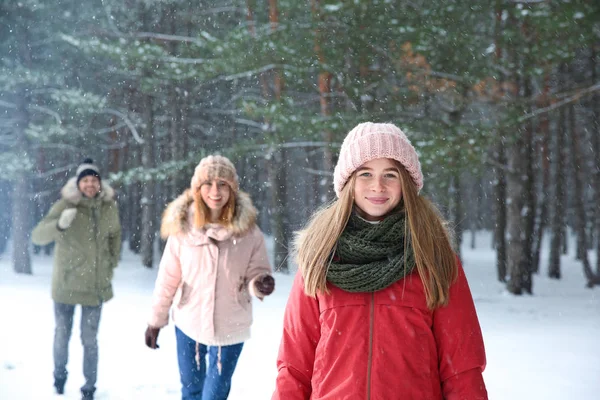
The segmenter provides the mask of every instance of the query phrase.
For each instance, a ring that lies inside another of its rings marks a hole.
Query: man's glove
[[[58,221],[58,225],[59,229],[64,230],[65,230],[70,227],[71,224],[75,218],[77,212],[77,208],[67,208],[62,211]]]
[[[265,296],[270,295],[274,290],[275,286],[275,282],[274,278],[270,275],[264,275],[259,278],[254,283],[256,291]]]
[[[157,349],[160,347],[157,343],[157,339],[159,334],[160,328],[156,328],[149,326],[148,326],[145,332],[145,342],[148,347],[152,349]]]

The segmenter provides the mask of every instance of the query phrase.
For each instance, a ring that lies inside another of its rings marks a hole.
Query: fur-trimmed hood
[[[193,219],[194,207],[192,207],[194,200],[191,190],[187,189],[176,199],[168,205],[162,217],[161,230],[161,236],[164,240],[169,236],[184,233],[190,233],[193,228]],[[243,191],[238,191],[235,200],[235,210],[230,229],[231,236],[238,236],[247,232],[256,225],[257,211],[253,204],[249,195]]]
[[[79,203],[84,196],[77,186],[77,177],[72,177],[66,183],[61,190],[61,194],[62,198],[76,205]],[[101,180],[101,189],[97,197],[104,201],[109,202],[114,200],[115,190],[106,182]]]

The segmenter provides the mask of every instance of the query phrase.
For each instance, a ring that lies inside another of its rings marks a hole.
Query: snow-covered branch
[[[305,171],[310,174],[320,176],[326,176],[330,177],[334,175],[333,174],[331,171],[322,170],[318,170],[310,168],[304,168],[304,172]]]
[[[248,78],[258,74],[272,70],[278,67],[276,64],[269,64],[262,67],[252,70],[246,71],[239,73],[225,76],[215,79],[218,80],[222,80],[229,81],[244,78]]]
[[[256,128],[262,131],[262,124],[259,122],[254,121],[252,120],[240,118],[236,118],[234,121],[237,123],[255,128]]]
[[[145,142],[144,141],[140,136],[137,131],[134,125],[131,121],[126,115],[121,112],[117,110],[107,108],[100,111],[98,112],[101,113],[105,113],[117,116],[123,120],[131,132],[134,138],[139,144],[143,144]]]
[[[58,125],[62,125],[62,121],[59,114],[56,112],[46,107],[34,105],[30,105],[28,108],[47,114],[53,117],[56,121]]]
[[[28,109],[29,108],[47,114],[51,116],[56,120],[57,124],[61,125],[62,121],[59,114],[56,112],[46,107],[34,105],[29,105]],[[0,106],[8,108],[17,108],[17,106],[13,103],[8,102],[0,100]]]
[[[74,168],[78,165],[76,164],[70,164],[63,166],[51,169],[52,170],[45,171],[42,173],[36,174],[35,177],[40,179],[44,179],[50,176],[63,172],[65,172]]]
[[[570,103],[579,101],[583,97],[590,94],[600,90],[600,82],[599,82],[585,89],[579,91],[575,94],[562,100],[543,108],[537,109],[534,112],[526,114],[520,117],[517,121],[520,123],[536,117],[544,113],[549,112],[562,106]]]
[[[443,72],[437,71],[430,71],[429,70],[428,75],[439,78],[447,79],[452,81],[470,85],[473,84],[472,80],[458,75]]]
[[[117,35],[122,35],[122,34],[114,23],[112,15],[111,8],[109,4],[104,4],[104,1],[102,1],[106,15],[106,19],[109,26]]]
[[[483,161],[483,162],[493,166],[497,168],[501,169],[510,174],[516,175],[517,172],[507,164],[500,163],[499,161],[493,158],[488,156],[484,156]]]
[[[198,58],[191,58],[171,57],[164,57],[160,59],[165,62],[184,64],[194,64],[194,65],[206,63],[206,59]]]
[[[341,147],[340,143],[333,142],[315,141],[306,141],[304,142],[287,142],[274,144],[272,143],[253,145],[243,146],[243,149],[248,150],[261,150],[261,151],[278,149],[285,148],[317,148],[329,146],[336,148]]]
[[[545,3],[549,3],[549,0],[511,0],[508,2],[516,4],[532,4]]]
[[[198,12],[198,15],[204,15],[219,14],[227,12],[231,12],[235,13],[244,14],[244,9],[240,7],[232,6],[224,6],[222,7],[214,7],[206,9],[203,10]]]
[[[101,135],[115,131],[128,125],[124,122],[123,122],[116,125],[104,128],[101,128],[94,131],[96,134]]]
[[[149,32],[138,32],[131,35],[134,37],[140,39],[152,39],[164,41],[175,41],[182,42],[193,43],[199,46],[203,46],[204,42],[196,38],[186,36],[166,34]]]
[[[10,108],[17,108],[16,104],[8,102],[1,100],[0,101],[0,105],[1,107]]]

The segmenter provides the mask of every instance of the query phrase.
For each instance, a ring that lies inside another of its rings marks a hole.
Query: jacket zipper
[[[370,400],[371,396],[371,375],[372,365],[373,343],[374,321],[374,293],[371,293],[370,314],[369,340],[368,358],[367,373],[367,400]]]
[[[213,322],[212,320],[213,330],[212,332],[213,338],[216,334],[216,317],[215,319],[216,300],[217,286],[219,269],[220,253],[220,249],[219,242],[215,239],[211,239],[211,240],[215,246],[217,255],[215,265],[215,277],[213,285],[213,309],[212,316]]]
[[[99,284],[98,279],[98,266],[99,262],[98,257],[98,217],[97,210],[94,203],[92,206],[92,212],[94,231],[95,255],[95,264],[94,268],[95,274],[95,285],[96,293],[101,303],[102,302],[102,298],[100,294]]]

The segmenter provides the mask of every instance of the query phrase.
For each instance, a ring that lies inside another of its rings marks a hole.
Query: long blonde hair
[[[424,287],[428,309],[433,309],[447,304],[449,299],[449,289],[452,282],[456,279],[458,272],[457,258],[451,244],[451,236],[439,211],[429,200],[419,195],[411,177],[404,167],[397,163],[401,175],[402,198],[407,217],[408,243],[413,249],[417,270]],[[354,205],[354,197],[355,173],[353,173],[340,193],[339,198],[315,213],[304,229],[296,233],[295,246],[297,253],[296,259],[304,280],[304,290],[307,295],[314,297],[319,293],[329,293],[326,276],[337,242],[347,223]]]

